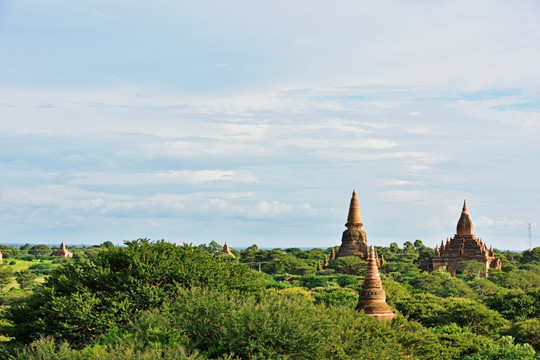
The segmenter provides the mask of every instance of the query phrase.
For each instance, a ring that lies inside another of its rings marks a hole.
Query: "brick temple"
[[[52,252],[51,256],[63,257],[67,258],[71,258],[73,257],[73,253],[67,250],[64,242],[63,240],[58,251]]]
[[[362,228],[363,224],[362,222],[357,192],[354,190],[352,194],[352,198],[350,204],[347,222],[345,225],[348,229],[343,232],[340,249],[335,256],[336,258],[348,256],[357,256],[367,261],[368,256],[368,249],[366,233]]]
[[[433,271],[440,267],[445,266],[452,276],[456,276],[456,271],[461,262],[474,260],[485,264],[485,272],[479,275],[487,278],[489,269],[501,269],[501,260],[495,257],[491,246],[488,251],[486,244],[481,239],[476,237],[473,233],[473,225],[468,212],[466,201],[464,201],[462,212],[457,225],[457,231],[453,238],[447,239],[445,244],[442,240],[441,245],[436,247],[435,251],[435,255],[432,259]]]

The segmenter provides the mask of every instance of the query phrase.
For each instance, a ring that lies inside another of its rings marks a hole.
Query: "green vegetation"
[[[354,311],[367,263],[355,257],[337,259],[320,272],[315,269],[333,249],[259,249],[255,244],[244,250],[232,250],[236,258],[220,253],[222,246],[216,242],[199,246],[178,246],[162,241],[139,239],[118,247],[109,242],[94,247],[69,249],[75,253],[74,259],[48,259],[49,253],[32,254],[30,245],[10,250],[10,255],[0,266],[0,359],[354,359],[539,359],[540,317],[540,268],[536,249],[523,253],[497,252],[505,265],[503,271],[493,271],[488,279],[479,278],[480,269],[476,263],[464,262],[455,278],[443,270],[427,273],[421,272],[413,261],[429,258],[433,252],[419,241],[406,242],[401,249],[396,243],[376,249],[385,259],[381,275],[389,304],[398,314],[393,321],[381,321]]]

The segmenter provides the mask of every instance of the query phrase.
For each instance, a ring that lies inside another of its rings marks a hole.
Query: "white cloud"
[[[117,174],[111,173],[79,173],[70,175],[68,183],[75,184],[110,185],[124,185],[128,186],[139,185],[180,184],[192,184],[221,181],[245,183],[254,183],[259,181],[250,171],[244,170],[202,170],[198,171],[186,170],[171,170],[166,172],[146,173]]]

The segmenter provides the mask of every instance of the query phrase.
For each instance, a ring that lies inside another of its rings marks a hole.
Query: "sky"
[[[0,0],[0,241],[5,243],[94,244],[146,238],[198,244],[214,241],[234,247],[328,247],[340,244],[352,191],[357,190],[368,243],[381,246],[419,239],[431,247],[454,235],[465,198],[476,235],[497,249],[522,250],[529,248],[529,223],[532,247],[540,246],[540,141],[540,4],[537,0],[367,1],[276,0],[220,1]]]

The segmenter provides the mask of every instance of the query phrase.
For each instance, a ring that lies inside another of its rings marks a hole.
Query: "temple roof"
[[[347,222],[345,225],[348,229],[360,229],[363,225],[360,210],[359,203],[356,190],[354,190],[352,194],[349,210]]]
[[[472,235],[473,233],[473,225],[469,215],[466,203],[466,200],[465,200],[460,218],[457,224],[457,230],[456,234],[459,235]]]

